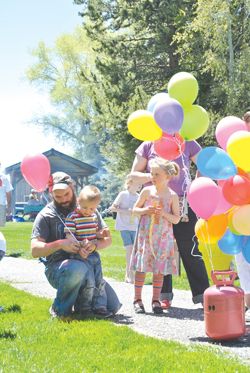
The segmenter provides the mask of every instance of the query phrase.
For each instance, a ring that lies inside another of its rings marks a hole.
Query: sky
[[[41,94],[38,90],[31,86],[25,77],[25,72],[35,61],[30,52],[37,47],[40,41],[44,41],[47,46],[53,47],[55,41],[61,34],[73,32],[76,27],[82,23],[82,19],[78,14],[82,7],[73,4],[73,0],[7,0],[1,1],[0,10],[0,44],[1,48],[0,61],[0,127],[1,131],[0,152],[0,162],[3,168],[22,161],[24,155],[32,153],[41,153],[52,148],[72,156],[73,149],[58,143],[53,135],[45,134],[37,126],[29,124],[36,113],[41,112],[45,113],[51,109],[48,98],[45,94]]]

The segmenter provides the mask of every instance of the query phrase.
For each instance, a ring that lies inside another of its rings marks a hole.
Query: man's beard
[[[72,198],[72,199],[70,203],[66,206],[62,206],[62,204],[58,203],[53,197],[53,202],[56,208],[59,212],[65,216],[66,216],[75,209],[76,205],[76,196],[74,192]]]

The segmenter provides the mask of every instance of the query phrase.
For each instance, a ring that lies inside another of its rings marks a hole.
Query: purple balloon
[[[182,125],[184,117],[184,114],[183,109],[180,103],[176,100],[172,98],[170,98],[165,101],[159,101],[156,105],[153,112],[154,118],[156,122],[163,131],[169,134],[173,134],[179,131]]]

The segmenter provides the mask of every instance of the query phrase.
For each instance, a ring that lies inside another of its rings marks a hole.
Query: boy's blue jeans
[[[91,265],[83,261],[72,259],[67,259],[62,261],[57,262],[46,265],[45,274],[49,282],[57,291],[53,306],[59,316],[66,316],[71,314],[73,306],[75,311],[79,312],[84,311],[92,310],[92,304],[95,288],[95,282],[94,273]],[[121,304],[113,288],[105,281],[105,288],[107,299],[107,309],[115,314],[120,308]]]
[[[92,303],[92,307],[93,309],[97,309],[103,307],[107,308],[107,296],[105,288],[106,281],[103,278],[101,262],[100,256],[98,252],[93,252],[87,257],[86,261],[89,266],[89,271],[93,271],[94,279],[95,282],[94,287],[94,291]]]

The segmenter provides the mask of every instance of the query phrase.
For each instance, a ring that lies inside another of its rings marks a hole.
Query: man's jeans
[[[91,310],[95,287],[95,283],[94,272],[86,262],[73,259],[66,259],[66,260],[49,264],[46,267],[45,274],[51,286],[57,289],[57,294],[53,306],[59,316],[65,316],[71,314],[74,305],[74,310],[78,312]],[[121,305],[115,292],[111,286],[107,283],[105,283],[105,287],[107,299],[107,307],[109,311],[116,313],[120,309]]]

